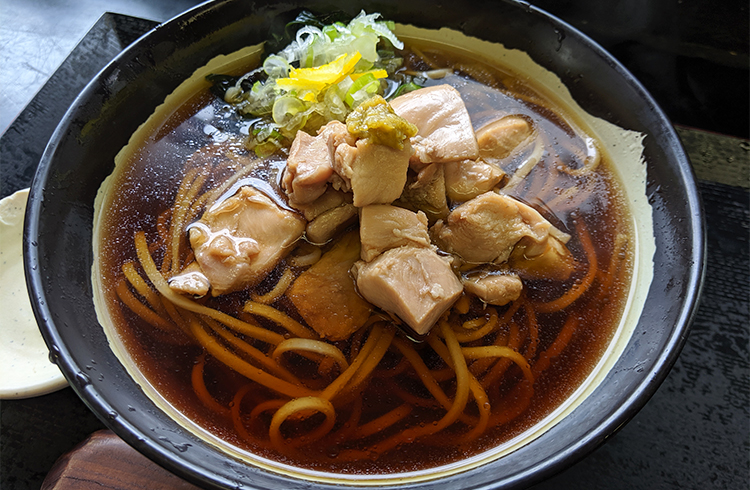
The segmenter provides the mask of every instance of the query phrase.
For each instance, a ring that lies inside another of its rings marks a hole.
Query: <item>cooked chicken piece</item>
[[[307,224],[305,236],[311,242],[317,244],[322,244],[327,242],[344,229],[357,220],[358,210],[353,204],[345,203],[337,207],[328,210],[318,216],[312,221]]]
[[[354,146],[356,145],[357,138],[348,131],[346,124],[339,121],[334,120],[322,127],[319,131],[319,137],[326,138],[331,152],[332,164],[335,168],[335,156],[336,148],[341,145]],[[343,177],[334,171],[329,180],[334,189],[347,193],[351,191],[351,184],[348,178]]]
[[[291,146],[282,182],[282,187],[286,192],[292,205],[311,203],[318,198],[325,192],[329,179],[333,173],[332,155],[328,142],[328,138],[321,136],[313,137],[303,131],[298,131]]]
[[[517,148],[521,146],[524,142],[530,141],[533,131],[532,125],[526,118],[516,115],[510,115],[486,124],[476,132],[476,136],[479,147],[479,155],[486,161],[492,162],[506,158]]]
[[[525,279],[541,279],[546,278],[550,279],[565,280],[569,278],[575,267],[576,263],[567,247],[555,237],[550,235],[540,252],[538,246],[532,242],[532,247],[527,246],[523,240],[516,246],[510,256],[509,263],[512,269]]]
[[[527,237],[534,247],[542,247],[548,238],[551,224],[532,208],[510,197],[490,191],[462,204],[451,212],[444,221],[438,221],[430,230],[436,244],[445,251],[456,254],[469,263],[501,263],[507,261],[514,247],[522,238]]]
[[[324,194],[328,187],[328,182],[339,182],[340,178],[333,171],[333,156],[337,146],[345,143],[351,145],[355,144],[356,138],[349,133],[345,125],[339,121],[332,121],[318,130],[318,135],[314,137],[303,131],[298,131],[290,149],[286,167],[282,182],[282,187],[286,192],[292,205],[296,208],[311,203]]]
[[[448,259],[440,256],[432,249],[407,246],[388,250],[369,263],[357,262],[352,270],[355,275],[359,291],[366,300],[386,311],[396,315],[420,335],[426,334],[445,311],[460,297],[463,287],[453,272]]]
[[[282,208],[265,194],[249,186],[242,186],[235,195],[211,207],[198,222],[190,226],[189,235],[191,245],[201,269],[210,282],[212,295],[216,296],[255,285],[266,276],[283,256],[291,250],[290,246],[300,238],[305,228],[305,220],[295,213]]]
[[[205,296],[210,291],[210,284],[208,279],[201,270],[197,262],[191,262],[183,271],[169,279],[169,285],[171,289],[177,293],[199,297]]]
[[[289,288],[287,295],[309,326],[315,330],[321,337],[334,341],[346,339],[366,322],[370,315],[372,307],[356,292],[354,280],[348,271],[359,257],[360,246],[357,232],[353,231],[343,237],[313,265],[299,276]]]
[[[486,163],[480,159],[474,160],[465,160],[454,162],[446,163],[444,171],[445,177],[445,185],[447,197],[454,202],[464,202],[469,200],[491,190],[501,182],[505,176],[505,172],[496,166]]]
[[[416,90],[396,98],[390,103],[395,112],[418,128],[418,134],[411,139],[415,152],[413,158],[423,163],[445,162],[477,158],[479,150],[469,114],[459,92],[449,85],[440,85]]]
[[[446,195],[446,190],[444,174],[444,163],[433,163],[424,166],[414,178],[414,173],[410,172],[407,177],[407,183],[402,194],[398,200],[398,204],[414,211],[422,210],[426,215],[430,223],[446,217],[449,212]]]
[[[507,304],[519,298],[523,288],[522,282],[518,276],[514,274],[508,274],[474,273],[462,278],[461,281],[466,291],[475,295],[484,302],[490,304],[500,306]]]
[[[399,150],[380,144],[372,143],[368,140],[358,140],[355,147],[348,144],[341,144],[336,148],[334,162],[334,170],[343,180],[346,186],[342,190],[349,186],[353,193],[353,204],[357,207],[363,207],[372,204],[388,204],[399,198],[405,186],[411,152],[411,148],[408,142],[404,141],[404,148]]]
[[[353,146],[357,140],[356,136],[352,135],[347,128],[346,124],[339,121],[334,120],[321,127],[317,134],[328,142],[332,154],[336,147],[342,144],[346,144]]]
[[[424,213],[420,212],[416,213],[405,209],[389,205],[370,205],[361,209],[360,220],[361,259],[368,262],[386,250],[403,246],[426,247],[432,246],[428,232],[428,221]]]
[[[329,186],[322,195],[311,203],[293,206],[302,213],[307,221],[312,221],[325,212],[347,203],[351,204],[352,198],[351,194],[336,190]]]

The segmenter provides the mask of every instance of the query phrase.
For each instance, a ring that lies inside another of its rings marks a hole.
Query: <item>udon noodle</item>
[[[505,70],[441,46],[413,42],[397,53],[405,60],[401,70],[427,86],[452,85],[461,94],[475,130],[500,117],[514,115],[532,122],[535,140],[500,163],[507,176],[492,189],[536,209],[552,226],[550,233],[564,241],[574,264],[570,275],[560,278],[535,271],[522,273],[523,291],[506,305],[491,304],[465,289],[424,336],[417,334],[394,313],[369,304],[361,325],[343,339],[324,339],[301,315],[293,288],[300,277],[348,241],[358,244],[358,223],[346,224],[325,244],[299,238],[258,284],[225,294],[196,297],[175,291],[169,281],[197,260],[187,231],[207,210],[230,197],[243,185],[259,189],[284,209],[291,209],[282,184],[291,138],[268,155],[247,148],[248,120],[238,115],[229,104],[207,91],[186,102],[141,148],[135,149],[112,191],[101,234],[101,279],[114,325],[141,372],[169,403],[208,431],[238,448],[281,463],[339,473],[386,473],[434,467],[480,453],[514,437],[545,417],[579,386],[603,353],[621,316],[632,268],[632,229],[619,186],[598,144],[537,90]],[[478,265],[460,260],[451,266],[456,277],[465,277]],[[335,317],[341,304],[319,304],[326,315]],[[463,202],[448,199],[451,212]],[[525,260],[515,255],[510,264]],[[495,271],[485,263],[481,271]]]

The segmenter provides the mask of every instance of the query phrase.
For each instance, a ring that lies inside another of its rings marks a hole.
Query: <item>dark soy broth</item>
[[[178,108],[169,121],[133,153],[115,186],[102,226],[101,257],[107,307],[116,329],[138,369],[168,403],[204,429],[242,450],[285,464],[335,473],[383,474],[426,469],[461,460],[500,445],[533,426],[562,404],[586,379],[605,351],[621,318],[631,278],[633,238],[631,221],[618,182],[605,157],[594,171],[578,173],[585,165],[587,141],[575,122],[530,87],[508,73],[468,57],[419,44],[416,55],[407,48],[406,64],[421,70],[419,63],[453,67],[455,74],[429,84],[449,83],[459,90],[470,113],[475,130],[500,115],[515,114],[531,119],[545,147],[541,160],[522,182],[507,193],[536,209],[556,227],[572,236],[567,245],[578,267],[567,280],[525,280],[523,297],[507,306],[488,307],[476,298],[469,298],[467,312],[451,311],[448,321],[454,326],[476,319],[497,319],[495,331],[465,345],[508,345],[525,357],[534,376],[533,391],[524,380],[522,369],[508,359],[467,361],[470,373],[484,388],[491,410],[485,431],[465,441],[482,414],[472,394],[461,417],[442,431],[389,445],[393,438],[439,421],[447,409],[434,398],[398,348],[392,344],[369,377],[352,391],[335,398],[336,420],[332,430],[319,440],[307,444],[305,439],[325,418],[319,413],[287,420],[281,430],[289,445],[281,450],[268,439],[273,410],[252,413],[255,408],[281,396],[249,380],[209,353],[183,328],[157,328],[121,301],[125,263],[145,279],[134,245],[134,235],[143,230],[155,264],[168,278],[172,267],[167,236],[177,214],[189,216],[182,228],[199,217],[210,201],[188,208],[202,195],[214,191],[239,171],[245,172],[234,186],[259,178],[281,202],[285,199],[278,182],[286,160],[286,149],[262,160],[242,146],[248,123],[207,91]],[[289,334],[274,322],[242,311],[247,300],[270,291],[288,268],[296,277],[308,267],[295,265],[294,258],[305,255],[313,246],[303,242],[253,290],[194,300],[195,302],[285,336]],[[283,356],[283,367],[312,390],[322,390],[336,379],[338,368],[295,353]],[[456,379],[441,356],[426,341],[414,342],[391,324],[397,342],[408,343],[420,357],[450,401],[455,396]],[[373,331],[363,328],[346,340],[333,342],[351,362]],[[199,174],[205,180],[186,206],[175,206],[184,178]],[[580,298],[558,311],[542,307],[584,283],[590,283]],[[265,342],[228,330],[223,333],[269,355],[271,349]],[[284,294],[270,304],[304,325],[304,321]],[[191,253],[184,229],[179,232],[179,259],[186,264]],[[396,420],[369,434],[370,424],[388,413]],[[589,275],[593,262],[582,234],[589,235],[597,269]],[[512,174],[523,157],[506,161],[505,173]],[[132,296],[143,304],[147,300],[130,286]],[[206,398],[196,387],[196,379],[205,386]],[[169,318],[163,303],[153,308]],[[336,240],[321,247],[324,254]]]

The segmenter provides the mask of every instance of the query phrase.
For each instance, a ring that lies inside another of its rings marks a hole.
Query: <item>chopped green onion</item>
[[[380,81],[371,73],[366,73],[357,79],[348,90],[345,97],[345,100],[349,106],[353,108],[371,95],[377,94],[380,89]]]
[[[278,143],[273,140],[269,140],[254,146],[253,149],[256,155],[260,158],[265,158],[273,154],[280,147]]]
[[[286,59],[276,55],[272,55],[267,57],[263,64],[263,69],[269,78],[282,78],[288,76],[290,66]]]
[[[221,94],[244,116],[271,117],[281,134],[288,138],[307,124],[313,127],[331,120],[344,120],[351,109],[376,94],[383,92],[380,76],[393,75],[403,64],[403,59],[396,57],[395,49],[404,47],[393,33],[395,23],[378,20],[381,14],[367,14],[363,11],[348,23],[339,22],[332,16],[318,18],[307,12],[301,13],[295,21],[287,25],[286,39],[294,38],[287,46],[264,60],[261,68],[242,77],[224,80]],[[301,77],[294,77],[295,70],[317,69],[331,63],[345,55],[348,60],[357,55],[357,62],[341,73],[343,80],[336,83],[339,78],[327,83],[314,83]],[[276,41],[281,41],[286,36],[276,36]],[[383,74],[375,77],[369,71]],[[275,39],[270,39],[268,45],[272,46]],[[218,79],[213,84],[220,84]]]
[[[340,34],[339,29],[334,25],[330,25],[329,26],[325,26],[322,30],[325,35],[326,33],[326,35],[330,41],[333,41],[342,35]]]
[[[390,100],[406,93],[419,89],[423,87],[413,82],[411,82],[400,85],[395,91],[389,98]]]

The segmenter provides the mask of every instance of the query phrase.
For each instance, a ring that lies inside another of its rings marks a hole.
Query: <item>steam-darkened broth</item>
[[[168,402],[200,426],[238,448],[278,462],[335,473],[390,473],[435,467],[471,456],[510,440],[551,413],[583,383],[607,347],[622,314],[630,281],[632,261],[631,222],[618,184],[605,155],[594,165],[590,160],[598,145],[580,130],[577,123],[527,83],[467,55],[420,43],[399,51],[406,64],[399,70],[417,73],[448,67],[453,72],[438,79],[423,78],[425,86],[453,85],[461,95],[475,131],[509,114],[530,122],[537,141],[498,161],[506,175],[489,193],[507,195],[539,212],[560,236],[570,238],[564,246],[572,257],[572,273],[563,279],[540,276],[523,255],[523,241],[501,265],[455,260],[451,266],[454,276],[465,279],[473,274],[519,275],[524,289],[509,305],[491,305],[464,290],[428,334],[420,336],[395,314],[371,305],[367,321],[344,339],[329,341],[342,355],[291,349],[273,355],[278,344],[300,336],[283,325],[298,324],[302,334],[314,333],[298,309],[305,299],[289,298],[296,279],[344,241],[359,243],[359,223],[346,224],[324,245],[297,239],[268,275],[251,287],[215,296],[166,295],[153,280],[155,269],[165,283],[195,260],[188,229],[212,206],[231,197],[244,184],[268,196],[282,209],[298,215],[282,185],[291,139],[272,155],[261,158],[245,146],[252,119],[240,117],[233,107],[207,90],[175,111],[169,122],[132,153],[114,185],[101,225],[100,268],[109,313],[122,340],[142,374]],[[275,415],[297,398],[310,401],[305,409],[289,408],[290,416]],[[263,371],[284,385],[250,379],[250,371]],[[332,314],[350,304],[323,304],[328,296],[321,292],[320,307]],[[539,163],[521,170],[537,151]],[[412,208],[413,201],[395,201],[395,207]],[[254,333],[256,328],[272,332],[262,340]],[[464,202],[447,201],[451,214]],[[415,182],[417,172],[411,167],[407,187]],[[438,257],[456,256],[439,247]],[[513,175],[529,172],[516,182]],[[437,221],[430,218],[431,234]],[[275,311],[287,316],[278,321]]]

